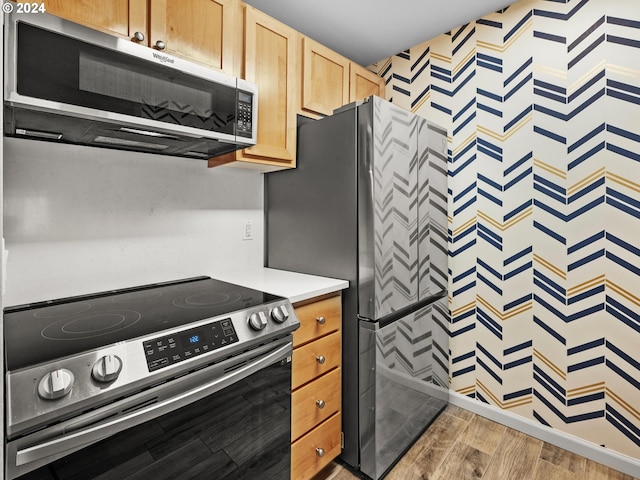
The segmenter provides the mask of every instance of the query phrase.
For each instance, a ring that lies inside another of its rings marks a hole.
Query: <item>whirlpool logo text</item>
[[[176,60],[168,56],[159,54],[154,52],[153,55],[154,58],[163,63],[169,63],[174,64]]]

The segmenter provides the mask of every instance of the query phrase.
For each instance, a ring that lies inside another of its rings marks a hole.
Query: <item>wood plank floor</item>
[[[640,480],[502,425],[455,406],[449,405],[389,473],[386,480],[567,480]],[[313,480],[356,480],[360,478],[337,463],[332,463],[316,476]]]

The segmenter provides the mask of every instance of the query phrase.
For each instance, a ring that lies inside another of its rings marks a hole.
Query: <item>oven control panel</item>
[[[143,344],[149,373],[160,369],[198,356],[237,342],[238,337],[230,317],[215,322],[182,331],[174,334],[145,341]]]

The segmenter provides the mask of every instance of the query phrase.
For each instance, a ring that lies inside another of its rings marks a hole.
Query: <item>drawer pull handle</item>
[[[326,359],[324,356],[320,355],[321,356],[317,356],[316,359],[319,365],[320,363],[321,365],[325,363]]]
[[[316,453],[319,458],[323,457],[325,453],[324,449],[320,448],[316,448]]]
[[[318,316],[316,320],[319,325],[324,325],[326,322],[326,320],[324,316]]]
[[[322,409],[325,407],[325,401],[323,400],[316,400],[316,402],[317,408]]]
[[[143,32],[138,31],[136,32],[135,32],[133,37],[133,41],[139,42],[143,42],[145,40],[145,36]]]

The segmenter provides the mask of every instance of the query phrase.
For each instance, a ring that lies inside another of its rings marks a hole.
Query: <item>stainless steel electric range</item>
[[[188,279],[12,307],[4,310],[6,366],[6,478],[37,479],[104,478],[114,479],[251,478],[278,479],[289,478],[290,438],[291,332],[300,326],[288,299],[206,277]]]

